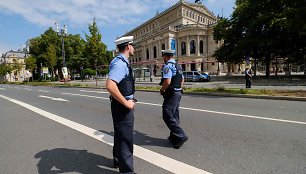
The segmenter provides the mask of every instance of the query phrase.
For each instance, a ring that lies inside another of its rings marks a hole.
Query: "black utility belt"
[[[110,99],[111,102],[118,102],[115,98],[110,95],[109,99]],[[127,98],[125,97],[126,100],[133,100],[136,104],[137,100],[138,99],[132,98]]]

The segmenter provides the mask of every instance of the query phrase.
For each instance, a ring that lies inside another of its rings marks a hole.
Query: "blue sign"
[[[174,55],[176,55],[176,40],[173,38],[171,38],[171,50],[174,50],[174,52],[175,50]]]

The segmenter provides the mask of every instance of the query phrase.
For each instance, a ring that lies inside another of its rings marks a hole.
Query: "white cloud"
[[[142,15],[148,13],[152,5],[156,3],[155,1],[143,0],[92,0],[37,0],[0,0],[0,11],[8,13],[20,15],[28,21],[41,26],[49,26],[55,22],[61,23],[65,22],[71,25],[87,25],[92,22],[93,18],[96,18],[97,21],[103,25],[126,24],[126,23],[139,21]]]
[[[160,12],[173,5],[180,0],[157,0],[155,1],[149,0],[81,0],[0,0],[0,12],[20,15],[29,22],[42,26],[49,26],[54,24],[54,22],[63,23],[73,26],[86,26],[92,22],[94,17],[100,25],[109,26],[127,24],[135,24],[140,23],[147,14],[153,14],[149,12],[158,10]],[[210,6],[214,6],[219,9],[226,4],[230,4],[233,0],[208,0],[203,2]],[[195,2],[192,0],[186,0],[189,2]]]
[[[5,43],[0,43],[0,58],[1,56],[1,55],[6,53],[8,51],[12,50],[13,47],[12,46]]]

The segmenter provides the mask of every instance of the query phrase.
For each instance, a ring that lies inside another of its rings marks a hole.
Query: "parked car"
[[[74,80],[81,80],[81,78],[80,74],[74,74],[73,77]]]
[[[207,73],[203,73],[201,74],[200,72],[196,71],[187,71],[183,72],[183,73],[185,80],[186,81],[201,82],[205,81],[207,82],[211,80],[211,78]]]
[[[204,72],[201,72],[201,75],[205,76],[208,80],[209,82],[211,79],[211,78],[209,74]]]

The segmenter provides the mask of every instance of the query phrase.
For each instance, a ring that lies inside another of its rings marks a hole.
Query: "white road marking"
[[[59,101],[70,102],[68,100],[60,98],[55,98],[47,96],[40,95],[37,97],[43,98],[47,98],[55,101]]]
[[[94,93],[98,93],[105,94],[103,93],[107,94],[110,92],[99,91],[95,91],[83,90],[79,90],[83,92]]]
[[[205,171],[194,167],[184,163],[168,157],[157,153],[134,144],[134,156],[135,156],[155,165],[168,171],[177,174],[212,174]],[[0,97],[17,104],[34,112],[52,120],[59,123],[71,128],[82,133],[98,140],[106,144],[113,146],[113,136],[104,133],[83,125],[72,121],[51,113],[43,110],[31,105],[11,98],[1,95]]]
[[[0,90],[5,90],[5,88],[0,88]]]
[[[41,92],[49,93],[49,91],[45,90],[37,90]]]
[[[223,115],[228,115],[238,117],[250,118],[263,120],[267,120],[281,122],[297,124],[306,125],[306,122],[294,121],[290,120],[280,119],[264,117],[254,116],[250,115],[240,114],[233,113],[223,112],[208,110],[199,109],[183,107],[180,107],[180,109],[185,110],[195,111],[202,112],[213,113]],[[108,99],[110,98],[100,97],[85,95],[75,94],[67,93],[63,93],[61,94],[71,95],[87,97],[93,98],[104,99]],[[137,104],[141,104],[155,106],[163,106],[160,104],[149,103],[141,102],[137,102]]]
[[[24,88],[25,90],[29,90],[29,91],[33,89],[28,88]]]
[[[61,93],[65,95],[79,96],[93,98],[101,99],[108,100],[110,99],[107,97],[101,97],[86,95],[79,94],[65,93]]]

